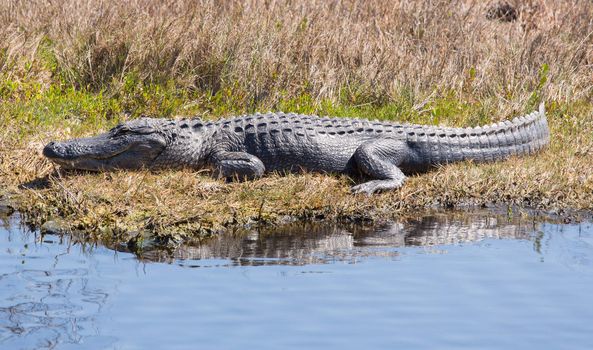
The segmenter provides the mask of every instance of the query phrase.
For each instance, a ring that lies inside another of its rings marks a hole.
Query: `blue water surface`
[[[464,219],[432,218],[359,232],[333,228],[270,233],[254,233],[216,239],[203,247],[183,248],[168,258],[138,259],[135,255],[98,246],[75,244],[66,236],[44,235],[22,228],[17,215],[5,220],[0,235],[0,349],[364,349],[593,349],[593,227],[590,223],[574,224],[555,224],[532,222],[507,222],[492,215],[482,214]]]

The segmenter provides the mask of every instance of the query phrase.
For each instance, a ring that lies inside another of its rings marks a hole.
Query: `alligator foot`
[[[354,193],[365,193],[370,194],[381,191],[396,189],[402,186],[406,178],[402,171],[398,167],[408,155],[410,151],[407,145],[404,141],[390,138],[384,138],[366,142],[359,146],[355,152],[354,159],[359,170],[373,180],[354,186],[350,189]]]
[[[231,181],[236,179],[241,180],[250,179],[254,179],[262,176],[265,171],[265,167],[261,160],[257,157],[248,153],[242,152],[218,152],[213,159],[218,177],[221,177]]]
[[[388,180],[373,180],[351,187],[351,193],[365,193],[368,195],[378,192],[400,188],[403,184],[405,180],[405,176],[404,178]]]

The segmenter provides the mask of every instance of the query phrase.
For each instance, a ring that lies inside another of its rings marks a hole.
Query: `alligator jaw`
[[[60,142],[51,142],[44,147],[43,155],[53,162],[67,169],[77,169],[95,171],[122,169],[135,169],[150,168],[155,160],[167,146],[166,138],[156,132],[148,132],[144,129],[137,130],[128,130],[124,133],[118,133],[113,130],[93,137],[76,139]]]
[[[109,161],[127,151],[129,148],[123,149],[113,154],[102,156],[97,155],[95,156],[89,156],[73,157],[63,156],[57,153],[52,147],[54,143],[53,142],[44,147],[43,155],[55,164],[57,164],[66,169],[78,169],[92,171],[98,171],[107,169]]]

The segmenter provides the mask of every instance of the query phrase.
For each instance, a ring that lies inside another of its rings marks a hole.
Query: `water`
[[[373,229],[350,229],[314,226],[290,227],[274,232],[224,235],[201,247],[184,247],[172,252],[147,251],[139,258],[132,254],[103,247],[76,244],[67,237],[44,235],[21,228],[15,215],[0,227],[0,349],[225,349],[381,348],[426,349],[593,349],[593,227],[590,223],[576,224],[537,223],[530,219],[507,219],[486,213],[462,216],[439,215]]]

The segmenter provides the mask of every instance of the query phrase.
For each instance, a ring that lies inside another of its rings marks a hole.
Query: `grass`
[[[0,116],[0,202],[4,196],[35,225],[58,218],[65,219],[70,229],[83,230],[94,238],[126,240],[147,232],[169,238],[185,239],[243,225],[274,224],[292,220],[373,220],[435,207],[461,207],[469,205],[517,205],[550,211],[593,210],[593,26],[593,5],[583,1],[528,1],[519,6],[519,21],[508,23],[485,20],[486,3],[474,1],[360,2],[352,0],[333,5],[320,0],[299,4],[254,1],[251,5],[228,1],[221,6],[209,1],[178,1],[174,7],[151,0],[133,5],[112,1],[73,0],[61,3],[7,1],[0,4]],[[211,179],[208,174],[185,171],[88,173],[66,174],[39,156],[43,145],[51,140],[90,135],[142,114],[167,117],[200,115],[206,119],[269,110],[459,126],[471,126],[499,121],[534,110],[541,100],[546,101],[553,140],[548,150],[536,156],[480,165],[467,162],[439,168],[427,174],[412,177],[403,189],[370,197],[348,193],[352,181],[346,177],[312,174],[282,176],[274,175],[252,182],[227,184]]]

